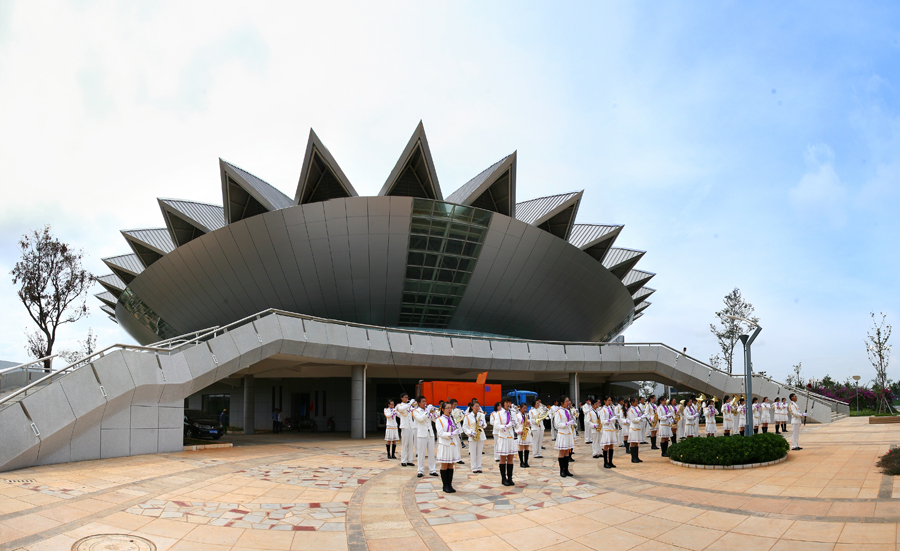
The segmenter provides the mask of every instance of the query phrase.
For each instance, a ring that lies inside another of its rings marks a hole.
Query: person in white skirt
[[[768,397],[764,397],[761,403],[761,429],[763,433],[767,433],[769,424],[772,420],[772,405],[770,402]]]
[[[512,406],[512,398],[504,397],[500,408],[497,414],[493,430],[495,445],[500,458],[500,469],[502,485],[507,486],[515,486],[512,480],[513,466],[513,458],[516,454],[516,443],[515,439],[516,425],[516,413]]]
[[[617,420],[616,424],[617,428],[617,438],[619,447],[625,447],[624,435],[626,431],[623,428],[625,420],[624,405],[624,398],[618,397],[615,408]]]
[[[645,410],[640,406],[636,397],[632,397],[630,405],[627,413],[630,427],[629,438],[630,447],[629,451],[632,457],[631,462],[636,463],[643,462],[639,458],[639,446],[641,442],[645,414]]]
[[[557,437],[557,428],[555,424],[555,419],[556,413],[560,406],[558,401],[554,401],[550,409],[551,413],[551,441],[556,441]]]
[[[747,407],[744,398],[741,398],[736,409],[736,415],[738,430],[740,435],[743,436],[746,423],[746,417]]]
[[[753,425],[753,433],[756,434],[758,433],[761,417],[761,411],[762,409],[757,397],[753,397],[751,401],[751,410]]]
[[[452,417],[453,405],[449,402],[443,404],[441,415],[435,422],[435,426],[438,438],[436,458],[440,466],[440,476],[443,483],[443,492],[448,493],[455,493],[452,484],[455,465],[461,458],[457,440],[459,435],[462,431],[462,427],[458,426]]]
[[[650,436],[651,450],[656,450],[660,448],[657,446],[658,426],[658,419],[654,420],[657,405],[656,402],[657,399],[655,395],[650,395],[648,399],[646,407],[647,423],[647,431],[649,431]]]
[[[530,453],[530,449],[534,441],[528,416],[528,407],[526,403],[522,403],[516,411],[516,431],[518,443],[518,455],[521,468],[530,468],[528,462]]]
[[[604,468],[617,468],[613,463],[614,448],[617,442],[616,418],[616,411],[613,405],[612,397],[606,396],[602,405],[598,399],[595,405],[600,427],[599,432],[594,435],[595,443],[599,440],[604,460]]]
[[[722,411],[723,419],[723,434],[726,436],[730,436],[732,431],[733,421],[733,407],[731,403],[731,397],[725,394],[723,401]]]
[[[680,418],[677,424],[676,431],[676,437],[673,438],[673,441],[677,442],[676,438],[678,437],[685,438],[687,430],[686,429],[687,421],[685,416],[686,400],[681,400],[677,406]]]
[[[571,402],[568,397],[564,396],[559,399],[560,406],[554,414],[554,422],[557,432],[557,438],[555,444],[555,448],[558,452],[558,461],[560,469],[560,477],[566,477],[574,476],[569,470],[570,457],[572,449],[574,448],[574,426],[577,421],[570,411]]]
[[[699,423],[699,412],[694,402],[693,398],[689,398],[686,402],[683,417],[685,424],[684,438],[692,438],[698,436],[697,424],[695,422]]]
[[[796,394],[792,393],[789,397],[791,401],[790,403],[788,412],[791,420],[792,440],[792,445],[791,449],[796,451],[802,449],[799,445],[800,430],[802,425],[802,419],[808,415],[804,412],[801,412],[798,404]]]
[[[586,436],[589,432],[591,438],[592,458],[599,458],[602,454],[604,457],[604,463],[606,463],[605,458],[606,456],[600,443],[602,427],[600,423],[599,414],[600,401],[598,398],[591,408],[586,411],[584,415],[585,430]]]
[[[490,415],[489,420],[492,427],[492,435],[494,440],[493,453],[495,462],[499,463],[500,460],[498,440],[496,429],[498,422],[498,418],[501,408],[501,402],[496,402]]]
[[[399,416],[400,422],[401,462],[401,466],[414,466],[415,454],[417,438],[417,432],[413,418],[412,411],[415,407],[415,403],[410,401],[408,394],[404,393],[401,396],[401,403],[397,404],[395,408]]]
[[[590,399],[585,400],[581,407],[581,412],[584,425],[584,444],[590,444],[593,442],[592,438],[594,433],[590,429],[588,425],[588,417],[590,413],[594,408],[594,407]]]
[[[775,418],[776,430],[776,434],[780,434],[783,428],[783,424],[786,423],[787,417],[785,413],[786,405],[783,401],[783,399],[776,398],[774,404]]]
[[[481,456],[486,438],[485,430],[486,426],[485,415],[477,401],[473,401],[469,406],[469,411],[466,415],[464,421],[464,428],[469,440],[469,448],[471,467],[472,473],[482,473],[482,460]]]
[[[630,449],[629,438],[631,425],[630,424],[630,418],[628,414],[630,407],[630,403],[626,400],[622,407],[621,415],[618,416],[621,427],[622,438],[623,444],[626,449],[625,453],[630,453]]]
[[[427,457],[430,476],[439,476],[436,471],[435,454],[435,441],[432,422],[437,416],[437,410],[432,406],[427,404],[427,400],[424,396],[420,396],[417,400],[418,405],[413,411],[413,415],[417,436],[416,448],[417,454],[417,468],[418,472],[417,476],[420,478],[424,476],[425,462]]]
[[[543,410],[541,400],[538,398],[532,408],[528,413],[528,417],[533,437],[532,449],[534,458],[541,458],[543,457],[541,452],[544,432],[544,425],[542,420],[539,420],[539,416],[541,415]]]
[[[675,412],[674,408],[668,404],[666,399],[661,399],[660,404],[657,408],[657,414],[659,421],[658,435],[660,439],[661,457],[668,457],[667,451],[670,440],[672,436],[672,428],[674,424],[674,416]]]
[[[715,402],[712,400],[708,400],[706,404],[704,415],[705,415],[705,428],[706,438],[715,437],[717,433],[716,420],[715,418],[718,413],[715,407]]]
[[[396,444],[400,439],[397,424],[397,413],[394,408],[395,402],[389,399],[384,410],[384,415],[386,420],[385,439],[388,459],[396,459],[395,453],[396,449]]]

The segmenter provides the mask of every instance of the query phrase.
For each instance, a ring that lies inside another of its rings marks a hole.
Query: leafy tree
[[[716,369],[722,369],[722,357],[718,353],[709,357],[709,365]]]
[[[26,349],[33,357],[38,358],[52,355],[59,327],[68,323],[73,323],[87,315],[86,294],[94,278],[90,273],[82,268],[83,252],[75,250],[69,245],[52,236],[48,225],[23,236],[19,243],[21,256],[11,272],[13,284],[19,286],[18,295],[38,329],[32,332],[26,331],[27,342]],[[46,371],[50,371],[51,363],[49,359],[43,363]]]
[[[820,382],[820,386],[827,389],[834,389],[838,383],[831,378],[827,373]]]
[[[886,315],[881,312],[881,320],[877,321],[875,313],[870,312],[873,325],[865,342],[869,359],[876,371],[876,375],[873,384],[875,391],[881,393],[890,388],[891,380],[888,376],[887,370],[890,363],[891,346],[889,342],[892,330],[892,326],[886,323]],[[887,400],[883,399],[879,402],[878,413],[881,413],[883,409],[890,409]]]
[[[753,316],[754,307],[743,299],[739,288],[735,288],[722,299],[726,307],[715,313],[719,325],[710,324],[710,330],[716,337],[721,350],[721,360],[724,364],[724,370],[729,373],[733,373],[733,365],[734,351],[741,334],[748,334],[753,326],[745,322],[728,318],[729,315],[749,320],[757,324],[760,318]]]

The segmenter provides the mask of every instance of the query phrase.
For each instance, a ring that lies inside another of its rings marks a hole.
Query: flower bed
[[[789,448],[789,442],[780,435],[772,433],[762,433],[745,437],[739,436],[708,438],[699,438],[683,439],[668,448],[668,456],[672,462],[695,465],[730,467],[738,465],[760,465],[784,459],[787,455]]]

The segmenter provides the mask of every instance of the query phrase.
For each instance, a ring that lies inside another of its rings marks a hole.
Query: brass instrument
[[[530,429],[530,424],[525,416],[523,414],[523,430],[520,436],[520,442],[527,440]]]
[[[538,408],[538,414],[534,416],[534,420],[536,423],[540,423],[544,421],[550,415],[550,411],[547,407],[542,404],[540,408]]]
[[[465,415],[459,408],[454,408],[451,414],[454,421],[461,427],[463,422]]]
[[[478,442],[482,441],[484,431],[479,423],[478,414],[479,413],[473,412],[474,417],[475,421],[475,434],[472,438],[473,441]]]

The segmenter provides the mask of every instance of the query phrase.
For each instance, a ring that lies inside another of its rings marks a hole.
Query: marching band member
[[[646,444],[647,430],[647,426],[648,420],[646,414],[647,410],[646,405],[646,401],[644,397],[640,397],[639,400],[638,406],[641,410],[642,415],[641,418],[641,437],[639,441],[640,444]]]
[[[630,423],[630,427],[629,440],[630,446],[629,450],[632,457],[631,463],[639,463],[643,461],[639,459],[639,444],[641,443],[642,429],[645,412],[639,404],[636,397],[632,397],[630,406],[628,410],[628,416]]]
[[[438,438],[437,453],[437,461],[441,464],[440,475],[445,493],[453,493],[457,492],[452,487],[455,463],[459,462],[461,457],[457,442],[457,438],[462,429],[452,418],[453,407],[452,402],[442,404],[441,415],[435,423]]]
[[[657,413],[659,425],[658,434],[660,438],[661,456],[667,457],[668,442],[672,436],[672,429],[674,422],[674,408],[669,406],[666,399],[661,399],[660,404],[657,408]]]
[[[401,403],[397,405],[396,410],[400,418],[401,463],[401,466],[413,466],[417,439],[417,432],[413,418],[412,411],[415,407],[414,403],[410,401],[407,392],[401,395]]]
[[[761,407],[759,403],[757,397],[753,397],[751,401],[751,410],[753,425],[753,433],[757,434],[759,429],[761,414]]]
[[[600,424],[600,401],[598,398],[595,402],[592,408],[587,411],[584,418],[586,438],[588,433],[591,433],[592,455],[593,458],[599,458],[601,455],[601,450],[604,458],[604,465],[606,465],[606,454],[600,443],[602,428]]]
[[[533,436],[533,444],[532,448],[534,458],[543,458],[541,451],[544,431],[544,426],[543,422],[540,418],[543,410],[543,406],[539,397],[535,402],[534,407],[529,411],[528,416]]]
[[[698,436],[699,411],[697,409],[693,397],[687,400],[684,412],[685,426],[685,432],[684,434],[685,438],[692,438]]]
[[[800,411],[796,394],[791,393],[789,397],[791,401],[789,405],[789,412],[791,419],[792,441],[792,450],[803,450],[799,445],[799,439],[802,420],[807,414]]]
[[[435,407],[427,405],[427,400],[423,395],[417,398],[418,405],[413,412],[413,416],[417,432],[417,440],[416,444],[418,477],[420,478],[424,476],[425,461],[426,455],[428,459],[429,473],[432,476],[439,476],[436,471],[435,456],[435,440],[432,426],[432,422],[435,416]]]
[[[500,458],[500,469],[502,485],[507,486],[514,486],[512,479],[513,465],[512,463],[513,457],[516,453],[516,446],[514,436],[516,429],[516,424],[515,415],[512,411],[512,399],[509,397],[504,397],[496,419],[497,423],[493,425],[493,430],[495,443],[495,447]]]
[[[621,427],[623,446],[626,447],[626,453],[630,453],[630,448],[629,439],[631,426],[630,417],[628,413],[631,408],[629,400],[625,400],[622,409],[622,415],[618,417],[621,424]]]
[[[574,439],[577,439],[578,435],[578,430],[579,410],[573,402],[569,408],[570,413],[575,422],[572,426],[573,446],[570,452],[568,457],[569,463],[574,462]]]
[[[769,397],[764,397],[761,406],[761,428],[763,433],[768,433],[768,426],[772,416],[772,405],[769,401]]]
[[[743,436],[746,423],[746,413],[747,409],[745,403],[745,399],[741,398],[738,405],[737,410],[737,420],[738,424],[739,434]]]
[[[585,400],[581,407],[583,423],[584,423],[584,440],[585,444],[591,444],[593,441],[593,431],[589,428],[588,423],[588,416],[590,412],[594,409],[594,407],[590,400]]]
[[[558,400],[552,404],[550,409],[552,418],[551,421],[551,440],[556,442],[557,436],[557,428],[555,424],[556,413],[560,406]]]
[[[685,400],[681,400],[678,404],[678,414],[681,415],[677,425],[676,434],[673,438],[673,442],[677,442],[677,436],[685,437],[687,433],[686,428],[687,421],[685,415]]]
[[[385,437],[388,459],[396,459],[395,453],[397,440],[400,440],[396,419],[397,413],[394,407],[394,401],[389,399],[384,410],[384,414],[386,421]],[[401,456],[402,454],[402,447],[401,449]]]
[[[574,446],[574,434],[573,425],[577,422],[570,411],[571,401],[567,396],[562,396],[559,400],[560,406],[554,415],[554,423],[557,429],[557,437],[555,447],[558,452],[558,461],[560,469],[560,477],[566,477],[574,476],[569,470],[569,464],[571,461],[571,453]]]
[[[781,399],[776,398],[775,403],[775,415],[776,433],[786,432],[784,424],[787,422],[787,406],[783,398]]]
[[[481,457],[486,437],[485,432],[486,425],[485,416],[480,407],[477,401],[473,400],[469,406],[470,412],[465,416],[464,425],[465,431],[469,438],[469,448],[471,467],[472,473],[482,473]]]
[[[656,450],[660,448],[657,446],[658,420],[654,420],[656,412],[656,395],[650,395],[647,406],[647,418],[648,428],[650,432],[651,449]]]
[[[455,398],[450,400],[450,405],[451,403],[453,409],[451,415],[455,415],[454,420],[457,424],[461,425],[464,415],[462,412],[458,413],[455,413],[458,408],[458,402]],[[460,457],[462,457],[462,449],[466,446],[463,446],[462,441],[462,431],[459,435],[458,433],[455,438],[456,439],[456,443],[460,453]],[[457,464],[463,464],[464,462],[460,459]]]
[[[617,440],[620,447],[625,447],[623,426],[625,418],[624,403],[624,399],[619,396],[615,408],[617,420],[616,424],[617,426]]]
[[[672,426],[671,427],[672,432],[671,443],[677,443],[678,429],[679,424],[682,417],[682,407],[680,410],[680,405],[674,397],[669,399],[669,406],[673,414]]]
[[[490,416],[490,423],[492,426],[492,431],[494,438],[494,458],[495,462],[499,463],[500,459],[499,451],[499,447],[495,428],[498,424],[498,417],[500,412],[501,406],[500,401],[494,404],[494,408]]]
[[[733,423],[731,397],[725,394],[722,408],[723,422],[723,432],[726,437],[731,435]]]
[[[595,445],[599,440],[599,445],[602,449],[602,453],[604,460],[604,468],[617,468],[613,463],[614,450],[617,440],[616,419],[616,413],[612,403],[612,398],[608,396],[604,399],[602,406],[600,400],[595,401],[597,418],[600,426],[599,432],[594,434],[594,439]]]
[[[518,454],[521,468],[529,468],[528,460],[530,451],[528,450],[533,444],[533,434],[531,430],[531,426],[528,416],[528,407],[526,403],[522,403],[516,413],[516,432],[518,435]]]
[[[705,412],[704,413],[706,422],[705,425],[705,431],[707,438],[711,437],[715,437],[717,432],[715,416],[718,413],[715,407],[715,402],[712,400],[708,400],[706,404]]]

